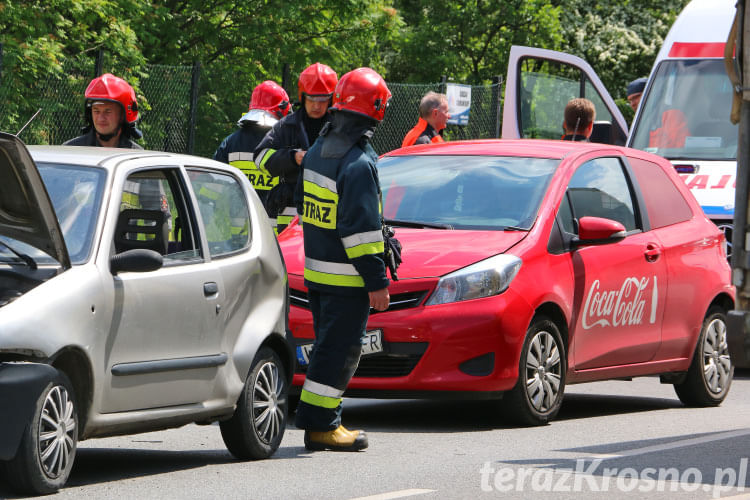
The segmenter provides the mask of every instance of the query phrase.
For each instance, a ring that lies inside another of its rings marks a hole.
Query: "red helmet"
[[[388,102],[392,95],[382,77],[373,69],[366,67],[362,67],[349,72],[342,76],[335,89],[332,108],[339,110],[344,110],[365,115],[378,121],[383,119]]]
[[[124,113],[124,118],[127,123],[133,125],[139,118],[138,108],[135,92],[131,86],[124,80],[111,74],[107,73],[92,80],[85,91],[85,96],[86,116],[90,123],[90,113],[91,105],[97,101],[105,101],[116,102],[122,106]]]
[[[319,63],[314,63],[301,72],[298,82],[298,97],[301,102],[304,94],[311,96],[328,96],[332,95],[337,83],[337,75],[335,71],[327,65]]]
[[[280,118],[288,114],[290,108],[288,94],[283,88],[273,81],[267,80],[256,86],[253,91],[249,107],[249,110],[262,110],[273,114],[276,118]]]

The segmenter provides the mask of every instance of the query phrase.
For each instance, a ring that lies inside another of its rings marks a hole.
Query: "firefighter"
[[[272,127],[255,150],[254,161],[257,166],[269,172],[271,176],[278,178],[278,184],[269,192],[266,202],[266,207],[269,217],[276,218],[276,229],[279,234],[289,223],[296,213],[293,201],[294,191],[302,160],[306,152],[315,141],[324,125],[330,120],[328,110],[337,80],[337,74],[329,66],[319,63],[314,63],[301,72],[298,82],[298,96],[301,103],[301,107],[281,120]]]
[[[273,177],[264,169],[259,169],[253,161],[253,152],[271,127],[289,113],[290,105],[289,98],[285,90],[273,81],[267,80],[256,86],[252,93],[248,112],[243,115],[237,123],[240,128],[225,138],[214,154],[214,159],[234,166],[243,171],[250,181],[263,203],[265,203],[269,190],[278,183],[278,177]]]
[[[300,398],[295,425],[305,430],[304,443],[308,450],[356,451],[368,447],[367,435],[361,430],[349,431],[341,425],[342,396],[358,364],[370,307],[380,311],[387,309],[389,303],[388,280],[383,256],[384,246],[380,205],[380,190],[376,168],[377,156],[369,141],[383,116],[391,94],[380,74],[369,68],[359,68],[344,75],[335,87],[331,121],[305,156],[300,180],[297,184],[295,200],[303,223],[305,260],[304,282],[307,287],[315,332],[315,341]]]
[[[69,140],[63,145],[112,147],[138,149],[144,149],[133,140],[142,138],[142,133],[136,126],[139,115],[135,90],[124,80],[111,74],[107,73],[91,80],[85,92],[85,103],[84,112],[87,125],[83,130],[83,135]]]
[[[402,147],[418,144],[426,144],[444,142],[442,135],[443,131],[447,125],[447,121],[451,118],[448,101],[446,95],[429,91],[421,100],[419,106],[419,118],[417,124],[405,136],[402,142]]]

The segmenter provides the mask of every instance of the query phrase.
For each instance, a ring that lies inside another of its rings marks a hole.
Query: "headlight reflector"
[[[428,299],[425,305],[435,305],[474,299],[496,295],[506,290],[520,269],[522,262],[520,258],[509,254],[501,254],[476,263],[442,277],[439,281],[436,289]]]

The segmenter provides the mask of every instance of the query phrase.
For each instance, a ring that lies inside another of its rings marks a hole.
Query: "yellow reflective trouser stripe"
[[[331,274],[312,270],[305,267],[304,272],[304,278],[312,282],[335,286],[358,287],[364,288],[364,279],[360,276]]]
[[[370,255],[382,253],[384,252],[384,243],[382,242],[360,244],[353,247],[345,248],[348,259],[359,257],[365,255]]]
[[[300,396],[300,400],[311,405],[325,408],[330,409],[337,408],[342,401],[342,398],[335,398],[324,396],[318,395],[303,389]]]

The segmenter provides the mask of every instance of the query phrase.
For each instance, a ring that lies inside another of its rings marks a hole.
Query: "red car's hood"
[[[402,263],[398,270],[399,279],[442,276],[450,272],[494,255],[504,252],[526,236],[527,232],[515,231],[509,232],[495,231],[452,230],[430,229],[417,229],[397,227],[395,236],[402,244]],[[302,275],[304,270],[304,253],[301,226],[293,226],[279,236],[279,241],[289,274]]]

